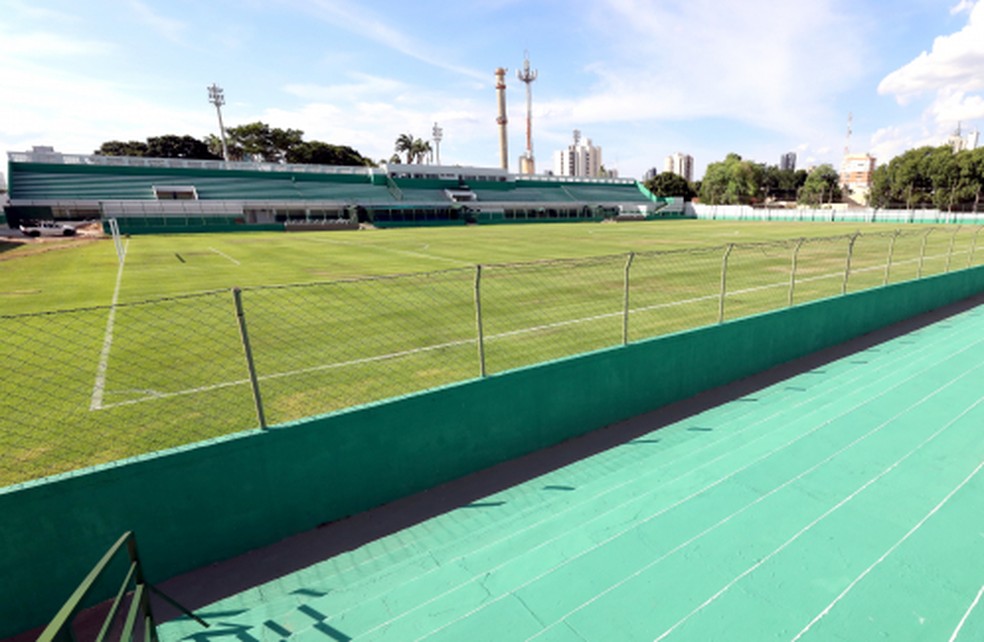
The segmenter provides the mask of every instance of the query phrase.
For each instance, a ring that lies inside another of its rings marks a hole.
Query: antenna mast
[[[849,155],[850,151],[850,144],[852,135],[853,113],[849,111],[848,117],[844,153],[845,158]]]
[[[526,150],[524,155],[520,159],[520,173],[527,174],[535,174],[535,163],[532,148],[532,110],[531,85],[537,78],[538,74],[537,70],[531,70],[528,51],[524,52],[524,63],[522,71],[517,70],[517,78],[526,85],[526,104],[527,108],[526,129]]]

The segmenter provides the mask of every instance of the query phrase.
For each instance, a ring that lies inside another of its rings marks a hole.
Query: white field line
[[[260,381],[284,378],[398,358],[475,343],[475,338],[464,339],[374,356],[263,375],[258,377]],[[491,341],[585,323],[620,317],[624,315],[623,311],[612,312],[538,325],[484,336],[485,341]],[[229,382],[225,382],[171,392],[157,393],[140,398],[103,405],[91,410],[105,409],[160,399],[201,393],[248,383],[247,378]],[[721,294],[715,293],[692,298],[629,309],[630,315],[697,303],[718,300]],[[729,296],[748,294],[773,288],[788,287],[788,280],[727,292]],[[796,280],[797,284],[842,277],[843,272],[834,272]],[[851,271],[853,273],[884,270],[883,265]],[[899,265],[908,261],[893,261],[893,265]],[[340,241],[320,241],[333,243],[348,244]]]
[[[102,408],[110,352],[112,345],[115,316],[121,285],[125,262],[126,250],[130,241],[127,239],[120,259],[115,286],[104,335],[104,340],[97,369],[95,381],[90,403],[90,411],[98,410]]]
[[[851,501],[868,488],[886,476],[906,460],[984,401],[983,396],[903,456],[809,523],[778,547],[734,578],[709,598],[653,640],[660,642],[692,617],[709,606],[740,581],[787,548],[822,521]],[[914,527],[906,537],[916,530],[933,514],[960,488],[968,482],[984,465],[982,461],[974,471],[935,508]],[[920,403],[934,397],[942,390],[968,374],[977,370],[978,366],[958,377],[922,399]]]
[[[955,642],[960,632],[971,613],[974,610],[984,594],[984,586],[983,584],[975,598],[956,627],[948,642]]]
[[[453,263],[460,266],[464,266],[475,267],[474,263],[456,259],[420,252],[391,248],[383,246],[372,246],[330,239],[318,238],[317,242],[354,247],[370,251],[383,251],[392,253],[402,255],[433,260],[438,260]],[[425,244],[424,249],[428,248],[430,244]]]
[[[915,373],[888,389],[883,390],[820,424],[798,435],[790,441],[774,449],[766,454],[671,505],[643,519],[634,521],[631,525],[545,571],[503,594],[489,601],[436,630],[427,634],[431,635],[480,610],[511,595],[563,567],[635,529],[641,525],[647,523],[673,509],[700,496],[754,465],[767,459],[834,422],[848,415],[856,410],[896,389],[919,375]],[[967,374],[964,373],[898,413],[885,422],[859,437],[814,467],[816,468],[876,433],[909,410],[919,405]],[[716,523],[701,533],[661,556],[636,573],[640,573],[660,562],[676,552],[726,523],[745,510],[765,499],[767,495],[759,498]],[[430,601],[436,600],[470,582],[483,578],[505,564],[500,565],[448,590]],[[533,639],[587,604],[583,604],[529,639]],[[808,469],[769,493],[769,495],[783,487],[792,483],[810,471]],[[534,551],[552,543],[564,535],[560,535],[540,544],[527,552]],[[618,508],[618,506],[592,518],[587,524],[594,521]],[[406,615],[405,613],[378,626],[383,626]],[[968,346],[959,352],[968,351],[973,346]],[[608,588],[608,592],[618,586]],[[631,576],[618,584],[629,580]],[[598,594],[592,601],[602,595]]]
[[[882,562],[912,535],[917,531],[935,514],[984,467],[984,460],[965,479],[952,490],[920,520],[901,538],[897,541],[873,563],[860,574],[798,633],[790,642],[795,642],[808,632],[818,622],[824,617],[860,582],[877,566]],[[964,411],[954,422],[968,413],[983,402],[983,397]]]
[[[237,266],[241,265],[240,261],[235,259],[223,252],[213,247],[207,248],[214,253],[228,260]]]

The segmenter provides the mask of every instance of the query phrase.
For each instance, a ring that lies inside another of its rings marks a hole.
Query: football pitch
[[[333,232],[142,236],[125,239],[126,259],[121,265],[109,240],[33,244],[0,253],[4,381],[0,404],[2,416],[0,486],[258,427],[259,423],[241,331],[247,331],[266,424],[272,425],[537,363],[829,296],[979,264],[984,256],[976,247],[979,228],[907,226],[818,223],[671,221],[616,224],[560,224]],[[239,311],[231,288],[241,288]]]

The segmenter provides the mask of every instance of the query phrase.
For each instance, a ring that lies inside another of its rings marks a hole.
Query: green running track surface
[[[208,631],[185,619],[161,627],[163,640],[458,640],[619,641],[628,640],[984,641],[984,308],[977,308],[796,376],[305,569],[198,610],[212,626]]]

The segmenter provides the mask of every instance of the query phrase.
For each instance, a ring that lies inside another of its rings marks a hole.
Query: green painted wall
[[[44,624],[110,544],[126,529],[135,530],[151,581],[157,581],[250,550],[323,523],[350,515],[730,382],[909,317],[984,291],[984,266],[907,283],[901,283],[531,367],[277,427],[266,432],[253,431],[210,442],[0,490],[0,638]]]

